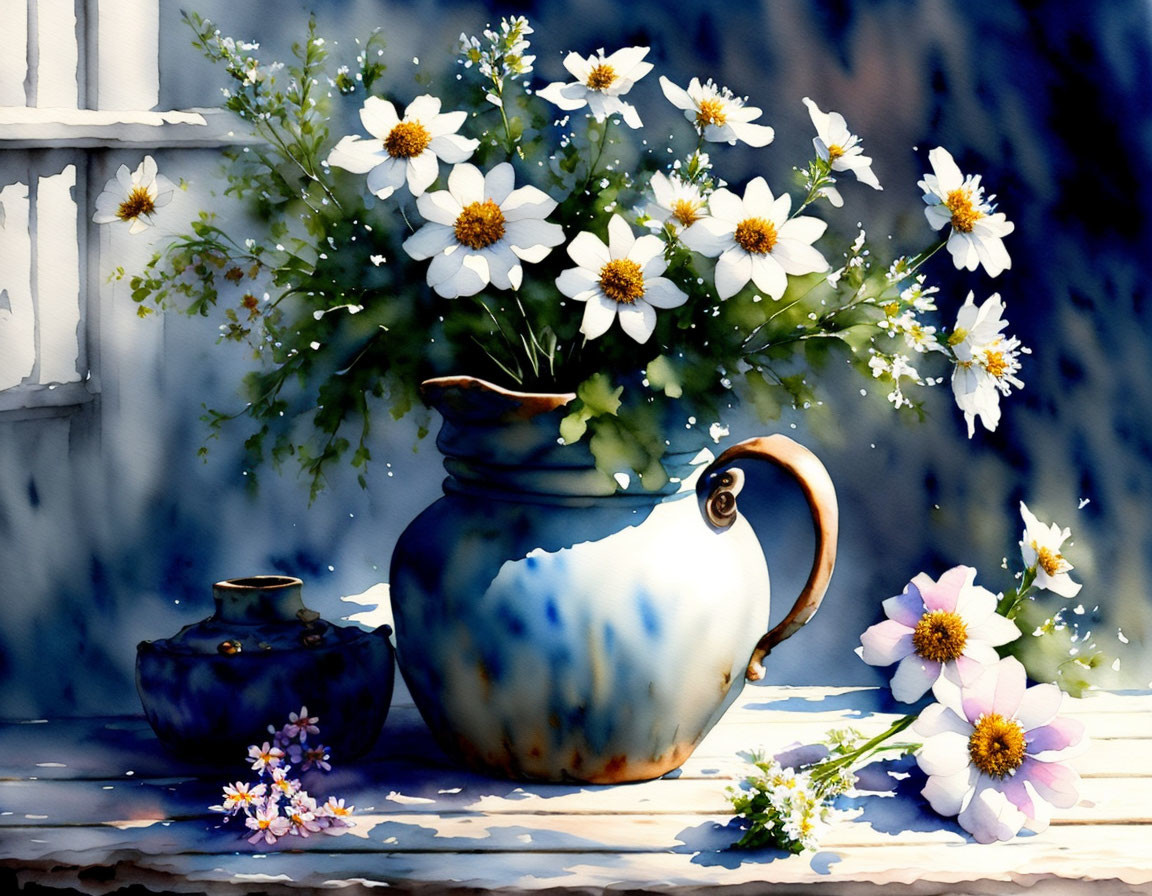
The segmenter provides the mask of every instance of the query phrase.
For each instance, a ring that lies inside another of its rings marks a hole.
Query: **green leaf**
[[[654,389],[663,390],[664,394],[671,398],[678,399],[683,395],[683,388],[679,373],[671,360],[666,355],[659,355],[650,362],[646,369],[646,376],[650,384]]]

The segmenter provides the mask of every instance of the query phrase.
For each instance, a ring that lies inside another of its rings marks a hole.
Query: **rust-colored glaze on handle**
[[[760,639],[749,660],[745,678],[752,682],[764,676],[763,659],[779,643],[792,635],[809,620],[818,608],[826,592],[835,564],[838,530],[838,506],[833,484],[823,464],[809,449],[785,436],[777,434],[743,441],[730,447],[711,463],[701,476],[699,493],[704,503],[705,517],[719,529],[735,520],[735,494],[741,483],[741,477],[726,469],[743,458],[769,461],[795,477],[801,486],[811,512],[816,536],[813,565],[806,584],[787,616]]]

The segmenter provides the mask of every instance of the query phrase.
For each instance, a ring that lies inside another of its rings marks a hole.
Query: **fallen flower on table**
[[[921,793],[936,812],[952,818],[979,843],[1010,840],[1023,829],[1041,833],[1049,824],[1052,808],[1069,808],[1078,802],[1079,775],[1064,763],[1088,744],[1082,722],[1059,715],[1066,695],[1078,696],[1093,686],[1089,675],[1106,662],[1086,633],[1063,637],[1067,626],[1059,610],[1040,625],[1031,624],[1046,590],[1067,597],[1082,587],[1067,576],[1074,567],[1060,552],[1071,531],[1040,523],[1022,502],[1020,508],[1025,527],[1020,544],[1024,568],[1016,575],[1017,585],[998,596],[975,584],[976,569],[958,565],[935,580],[921,572],[896,596],[882,602],[887,619],[864,631],[857,653],[866,663],[879,666],[898,665],[890,687],[896,700],[918,704],[918,710],[897,718],[887,730],[869,738],[854,729],[831,730],[822,744],[795,745],[772,757],[751,756],[755,771],[727,793],[744,832],[734,846],[747,849],[774,846],[795,853],[817,848],[819,836],[836,817],[835,799],[855,786],[858,771],[880,757],[913,756],[926,779]],[[1053,667],[1049,649],[1036,647],[1051,640],[1064,661]],[[907,730],[917,741],[895,738]]]
[[[223,803],[208,807],[213,811],[225,813],[228,817],[243,815],[246,827],[253,832],[247,839],[251,844],[264,843],[270,845],[289,835],[304,837],[320,832],[334,834],[353,825],[351,817],[355,807],[345,805],[345,800],[331,797],[321,804],[306,791],[298,778],[289,777],[289,773],[297,764],[303,772],[314,766],[330,772],[329,748],[317,743],[306,744],[308,735],[319,735],[318,717],[309,715],[305,706],[298,712],[291,713],[287,724],[279,729],[268,726],[273,740],[248,747],[248,761],[252,770],[258,772],[261,780],[257,783],[237,782],[223,786]]]

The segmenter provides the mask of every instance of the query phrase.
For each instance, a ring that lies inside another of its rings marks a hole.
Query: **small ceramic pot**
[[[388,625],[369,631],[329,623],[303,604],[301,579],[270,575],[225,580],[214,585],[215,614],[185,628],[169,639],[141,642],[137,648],[136,682],[144,711],[159,740],[170,751],[186,758],[211,760],[244,756],[247,746],[269,740],[268,726],[280,727],[303,706],[319,719],[319,741],[331,748],[338,762],[363,754],[374,744],[389,710],[394,682],[394,655]]]

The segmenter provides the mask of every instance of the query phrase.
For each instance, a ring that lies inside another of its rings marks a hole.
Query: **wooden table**
[[[866,733],[883,731],[892,716],[881,711],[880,692],[859,688],[746,687],[740,699],[680,771],[653,782],[612,787],[522,784],[491,779],[460,770],[436,748],[405,693],[399,694],[375,752],[355,765],[335,765],[331,773],[305,782],[311,792],[337,795],[356,806],[356,826],[336,836],[287,837],[271,848],[248,845],[240,822],[209,811],[227,781],[248,779],[245,763],[214,769],[170,761],[141,718],[43,720],[0,723],[0,884],[34,884],[104,895],[138,883],[150,891],[210,893],[297,893],[331,888],[345,894],[375,891],[441,893],[487,889],[503,892],[593,893],[604,889],[632,893],[765,892],[782,893],[903,894],[1027,892],[1031,896],[1080,892],[1095,894],[1152,893],[1152,694],[1102,694],[1072,703],[1068,711],[1083,717],[1094,743],[1077,762],[1084,777],[1080,804],[1059,812],[1047,832],[987,846],[975,844],[952,821],[935,816],[918,795],[923,778],[900,763],[874,767],[865,788],[842,798],[847,817],[827,834],[819,851],[798,856],[727,848],[738,835],[724,792],[746,772],[740,751],[820,738],[829,727],[851,724]]]

